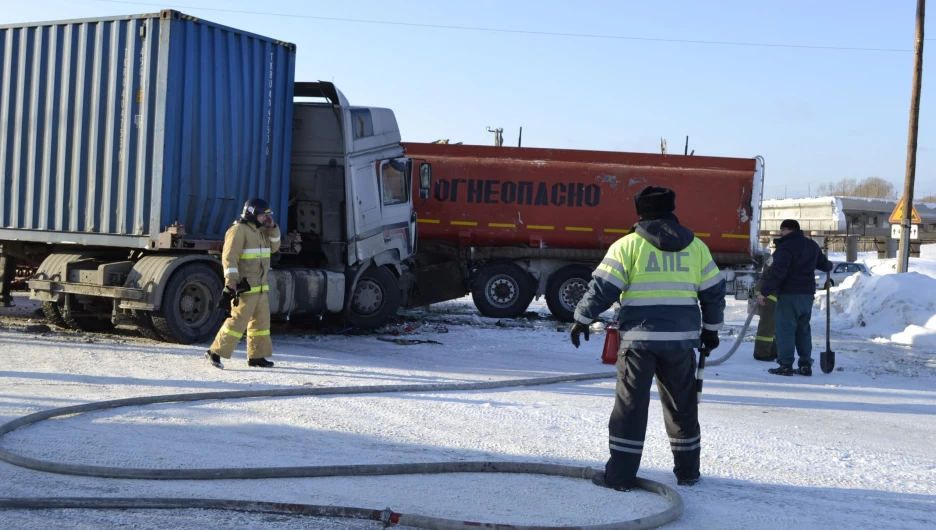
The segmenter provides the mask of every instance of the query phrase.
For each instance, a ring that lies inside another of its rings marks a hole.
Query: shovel
[[[820,365],[822,372],[827,374],[832,372],[835,366],[835,353],[831,350],[830,343],[830,301],[831,291],[830,287],[827,287],[827,296],[826,311],[827,315],[826,330],[826,349],[820,353]],[[830,272],[827,270],[827,280],[826,285],[829,286]]]

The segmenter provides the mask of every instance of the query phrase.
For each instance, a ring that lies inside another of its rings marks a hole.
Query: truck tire
[[[471,285],[472,299],[482,315],[493,318],[515,318],[523,314],[531,303],[535,293],[532,279],[521,267],[509,262],[496,262],[484,266],[473,280]]]
[[[563,268],[551,275],[547,283],[545,296],[548,307],[555,318],[564,322],[573,322],[575,309],[577,305],[587,290],[591,277],[592,269],[583,265],[573,265]]]
[[[68,328],[67,324],[62,316],[60,307],[58,303],[44,301],[42,304],[42,310],[47,320],[53,325],[62,328]]]
[[[189,344],[205,342],[212,338],[220,327],[223,320],[223,313],[218,304],[223,286],[221,277],[212,267],[203,263],[194,263],[183,266],[172,274],[164,292],[161,308],[151,314],[154,330],[164,341],[182,344]]]
[[[396,314],[401,302],[401,294],[398,280],[385,266],[368,268],[361,276],[355,286],[347,312],[347,320],[354,327],[365,329],[374,329],[387,323]]]

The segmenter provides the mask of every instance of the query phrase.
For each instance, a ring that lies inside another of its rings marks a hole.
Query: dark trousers
[[[0,254],[0,307],[4,307],[12,304],[12,297],[11,286],[15,276],[16,262],[12,257],[4,254]]]
[[[618,374],[615,403],[609,423],[609,438],[610,456],[605,468],[605,477],[608,484],[634,486],[642,454],[646,432],[651,384],[655,374],[657,378],[659,395],[663,408],[665,424],[674,458],[674,472],[677,478],[686,479],[698,478],[700,474],[700,433],[695,372],[696,363],[694,349],[673,351],[621,350],[616,366]]]
[[[812,345],[811,325],[810,323],[814,299],[813,295],[803,294],[779,294],[777,303],[775,320],[776,324],[777,363],[781,365],[792,365],[794,360],[794,348],[799,356],[798,366],[812,366],[813,362],[811,357]]]

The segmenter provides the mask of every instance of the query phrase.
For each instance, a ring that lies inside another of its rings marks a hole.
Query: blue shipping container
[[[244,201],[255,196],[266,198],[284,222],[288,200],[295,46],[167,10],[159,13],[110,18],[0,26],[0,239],[156,249],[158,234],[176,222],[184,225],[188,239],[219,240],[240,211]]]

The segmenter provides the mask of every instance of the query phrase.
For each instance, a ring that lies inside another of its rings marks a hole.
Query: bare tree
[[[936,195],[928,195],[919,199],[915,199],[914,202],[935,203],[936,203]]]
[[[826,195],[860,197],[871,198],[896,199],[898,195],[896,188],[893,184],[883,179],[876,177],[868,177],[859,182],[853,178],[848,178],[835,182],[821,184],[817,190],[820,195]]]

